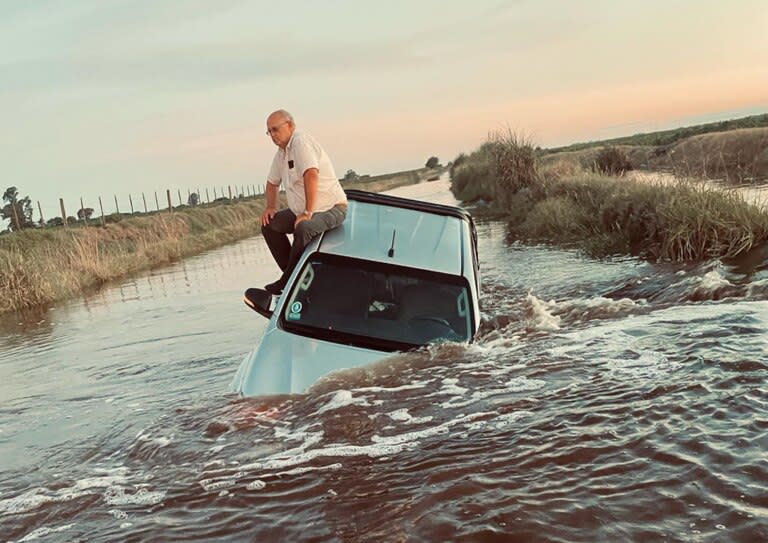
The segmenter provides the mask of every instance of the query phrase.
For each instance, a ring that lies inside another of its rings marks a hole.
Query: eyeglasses
[[[290,121],[287,120],[272,127],[269,127],[266,132],[266,135],[270,136],[272,134],[277,133],[280,127]]]

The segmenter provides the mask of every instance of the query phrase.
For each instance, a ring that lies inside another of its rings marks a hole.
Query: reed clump
[[[609,175],[622,175],[633,168],[628,155],[622,148],[615,146],[607,146],[599,150],[592,167],[593,171]]]
[[[695,182],[638,181],[615,175],[607,175],[585,165],[580,157],[541,160],[528,140],[510,137],[502,140],[492,137],[479,151],[468,156],[454,174],[452,190],[459,199],[470,201],[480,187],[495,209],[508,217],[511,231],[520,238],[567,244],[578,244],[591,255],[600,257],[618,254],[631,254],[654,260],[689,261],[736,256],[768,241],[768,212],[763,208],[745,201],[737,191],[714,188]],[[619,164],[627,157],[615,152],[610,162]],[[470,175],[476,170],[484,174],[476,181]]]
[[[453,162],[451,169],[451,182],[455,194],[461,194],[461,199],[466,202],[489,201],[493,199],[496,192],[494,167],[490,144],[485,144],[468,156],[460,155]]]

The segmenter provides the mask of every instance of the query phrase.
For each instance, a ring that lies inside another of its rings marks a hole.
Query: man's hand
[[[274,216],[276,212],[276,208],[272,207],[267,207],[264,211],[261,216],[261,222],[262,226],[268,225],[270,221]]]
[[[294,225],[294,229],[300,222],[311,219],[312,214],[306,211],[301,214],[297,216]]]

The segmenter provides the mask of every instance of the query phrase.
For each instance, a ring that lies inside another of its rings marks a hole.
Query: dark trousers
[[[266,226],[262,226],[262,234],[276,262],[283,272],[280,281],[285,282],[289,277],[308,243],[315,237],[321,233],[341,225],[346,216],[347,205],[337,205],[327,211],[313,213],[312,218],[303,221],[294,229],[296,216],[289,208],[278,211]],[[288,234],[293,233],[293,243],[289,243]]]

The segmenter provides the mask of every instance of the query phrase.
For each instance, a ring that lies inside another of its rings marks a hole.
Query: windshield
[[[308,260],[290,293],[281,316],[281,324],[286,330],[327,340],[382,350],[399,350],[422,345],[439,340],[466,341],[470,339],[473,323],[465,278],[443,274],[330,255],[316,255]]]

